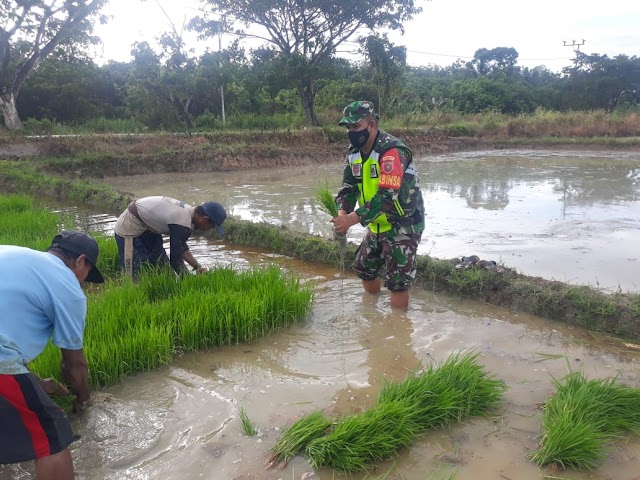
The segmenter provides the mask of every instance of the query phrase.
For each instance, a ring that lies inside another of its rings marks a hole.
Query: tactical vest
[[[356,151],[348,154],[347,158],[357,185],[360,194],[358,201],[361,206],[372,199],[377,192],[380,175],[380,167],[379,160],[383,153],[393,148],[400,147],[408,148],[403,142],[397,139],[391,139],[383,145],[384,150],[381,152],[373,150],[365,161],[362,160],[360,152]],[[386,214],[382,213],[368,225],[373,233],[382,233],[391,229],[392,227],[387,218]],[[412,161],[408,166],[404,173],[409,173],[415,175],[417,172]],[[395,208],[400,216],[404,215],[404,211],[397,198],[395,204]]]

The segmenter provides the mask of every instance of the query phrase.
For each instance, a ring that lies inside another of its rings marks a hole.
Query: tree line
[[[391,43],[382,29],[402,29],[402,24],[421,10],[411,0],[371,1],[366,13],[350,0],[293,2],[289,0],[200,0],[209,13],[193,19],[186,26],[213,45],[204,54],[196,55],[184,39],[184,30],[170,23],[171,28],[160,37],[158,50],[148,41],[133,44],[130,61],[97,65],[86,53],[88,45],[98,40],[89,34],[106,1],[33,0],[1,2],[0,15],[8,19],[0,29],[0,104],[5,125],[16,130],[27,119],[79,124],[96,118],[131,120],[150,130],[166,130],[222,127],[226,117],[239,127],[238,119],[268,117],[284,126],[316,125],[334,119],[336,111],[355,99],[372,99],[383,116],[449,111],[470,114],[494,111],[514,115],[532,112],[539,108],[562,111],[602,109],[608,111],[637,109],[640,101],[640,58],[624,55],[613,56],[577,52],[571,64],[558,74],[542,66],[531,68],[518,66],[518,51],[508,47],[477,50],[471,61],[457,61],[448,66],[412,67],[406,63],[406,47]],[[336,54],[337,48],[346,41],[356,41],[361,60],[347,61]],[[225,49],[215,48],[222,33],[234,32],[236,40]],[[252,36],[263,39],[263,46],[249,51],[243,47],[243,39]],[[233,29],[237,24],[262,28],[263,35]],[[369,36],[355,35],[365,27],[370,30]]]

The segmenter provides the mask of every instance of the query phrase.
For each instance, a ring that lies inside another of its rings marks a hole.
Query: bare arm
[[[90,390],[88,382],[88,366],[82,349],[76,350],[61,349],[62,357],[62,375],[64,379],[69,385],[76,398],[74,401],[74,411],[82,410],[90,398]]]
[[[207,271],[207,267],[201,266],[189,250],[186,250],[182,255],[183,260],[189,264],[197,273],[203,273]]]

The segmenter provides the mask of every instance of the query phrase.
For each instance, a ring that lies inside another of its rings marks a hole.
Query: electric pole
[[[577,68],[578,62],[578,55],[580,52],[580,46],[584,45],[585,41],[583,38],[580,43],[573,39],[570,44],[568,41],[563,41],[563,46],[567,46],[573,48],[576,54],[576,58],[574,61],[574,70],[573,68],[574,73]],[[574,82],[572,77],[571,81],[570,104],[573,104],[574,88]],[[573,73],[572,76],[573,78]]]
[[[222,59],[221,55],[222,49],[222,29],[224,25],[225,21],[225,17],[223,16],[220,22],[218,30],[218,38],[219,56],[220,54],[219,61],[219,68],[222,69]],[[222,81],[220,86],[221,104],[221,108],[222,124],[224,128],[226,120],[225,114],[224,93],[224,87]]]
[[[584,45],[586,40],[582,39],[581,42],[577,42],[576,40],[572,40],[570,44],[568,41],[563,41],[563,46],[573,47],[575,52],[579,52],[580,50],[580,46]]]

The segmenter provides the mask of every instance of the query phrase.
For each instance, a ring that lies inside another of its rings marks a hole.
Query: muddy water
[[[577,284],[586,284],[609,290],[638,291],[640,287],[637,270],[640,265],[640,221],[640,153],[614,153],[514,151],[464,153],[417,159],[427,211],[427,229],[420,246],[420,253],[444,259],[476,254],[482,258],[495,260],[522,273]],[[320,184],[338,190],[341,179],[341,165],[338,159],[334,165],[280,169],[264,169],[247,172],[150,175],[107,179],[109,184],[141,196],[155,194],[172,195],[190,202],[216,199],[227,206],[231,214],[244,219],[288,225],[292,229],[324,235],[331,234],[327,215],[315,207],[314,194]],[[358,226],[350,230],[349,240],[358,242],[365,230]]]
[[[594,472],[547,472],[526,460],[539,439],[541,414],[539,406],[553,391],[552,378],[561,378],[570,370],[582,370],[590,379],[616,376],[629,386],[640,387],[640,350],[630,343],[488,305],[414,290],[408,312],[390,310],[387,291],[377,296],[362,294],[359,281],[352,274],[254,250],[231,250],[220,241],[193,240],[191,249],[202,262],[240,266],[275,262],[315,284],[316,298],[311,316],[305,321],[255,342],[177,357],[171,366],[135,376],[98,393],[95,405],[72,422],[81,439],[72,448],[79,479],[183,479],[248,480],[365,478],[365,474],[343,477],[328,469],[314,471],[303,457],[297,457],[283,470],[265,470],[264,461],[284,428],[303,415],[320,408],[333,416],[355,413],[373,404],[383,380],[403,380],[409,370],[445,359],[453,352],[471,348],[480,354],[479,361],[509,386],[502,407],[488,418],[476,418],[440,431],[428,431],[411,448],[403,449],[395,460],[377,465],[376,476],[389,472],[388,479],[424,480],[439,469],[455,474],[456,480],[529,480],[545,478],[546,474],[569,479],[637,480],[640,470],[640,437],[613,444],[603,465]],[[491,212],[502,215],[532,195],[547,199],[537,206],[556,207],[549,173],[555,169],[578,176],[570,184],[589,192],[590,201],[565,203],[566,210],[579,209],[585,225],[598,216],[591,210],[612,207],[611,223],[632,217],[637,188],[623,171],[633,171],[635,159],[597,159],[561,159],[567,167],[558,168],[556,157],[509,159],[497,155],[487,159],[486,174],[474,158],[441,159],[428,165],[427,173],[433,186],[425,188],[432,230],[439,210],[439,225],[451,227],[444,212],[464,212],[470,196],[462,193],[464,185],[497,176],[507,183],[507,206],[493,210],[477,204],[505,203],[504,195],[488,194],[499,188],[477,188],[467,218]],[[313,209],[312,192],[319,181],[332,181],[340,169],[336,165],[304,183],[305,172],[254,172],[246,175],[224,174],[211,178],[175,176],[132,179],[125,189],[140,195],[164,193],[195,202],[214,197],[226,203],[234,215],[286,223],[305,231],[326,232],[325,216]],[[459,242],[462,253],[434,255],[443,257],[469,253],[470,241],[490,234],[474,222],[465,223],[451,214],[461,229],[452,235],[437,234],[449,244]],[[534,207],[529,230],[512,216],[509,221],[525,240],[517,245],[534,244],[532,230],[545,224]],[[0,478],[31,479],[32,465],[0,468]],[[242,434],[238,409],[243,408],[259,432],[254,438]],[[589,187],[587,179],[595,176],[616,185],[607,190]],[[108,229],[114,219],[94,216],[89,221]],[[435,249],[440,242],[434,231],[423,248]],[[574,228],[564,228],[578,242],[573,214]],[[548,235],[557,250],[564,244]],[[598,258],[602,244],[592,249],[594,258]],[[166,182],[160,187],[151,186],[153,181]],[[615,213],[615,204],[628,211]],[[598,231],[590,239],[602,239]],[[441,203],[452,203],[448,210]]]
[[[546,473],[527,460],[527,454],[536,446],[540,431],[540,405],[552,392],[552,377],[560,378],[570,369],[582,369],[591,379],[618,375],[622,382],[640,388],[639,351],[615,339],[595,336],[579,329],[471,301],[465,301],[415,290],[408,312],[390,310],[386,291],[377,296],[363,294],[358,280],[349,274],[254,251],[213,250],[212,260],[242,265],[273,262],[295,271],[317,287],[313,314],[305,321],[255,342],[181,356],[169,367],[132,377],[99,393],[97,402],[72,424],[81,437],[73,449],[79,479],[310,479],[331,480],[341,478],[363,479],[365,475],[341,476],[326,468],[315,472],[302,457],[297,457],[283,470],[265,470],[264,462],[282,429],[301,416],[319,408],[331,415],[351,414],[372,405],[383,380],[402,380],[410,369],[444,360],[451,352],[472,348],[480,354],[479,361],[509,385],[502,407],[488,418],[476,418],[440,431],[429,431],[410,448],[401,451],[395,460],[378,465],[377,475],[390,471],[389,479],[423,480],[446,463],[457,480],[499,479],[538,480]],[[563,478],[629,480],[636,478],[640,469],[640,439],[636,438],[613,445],[603,466],[594,472],[561,472]],[[243,408],[259,432],[254,438],[242,435],[238,409]],[[30,479],[31,466],[0,470],[0,478]]]

